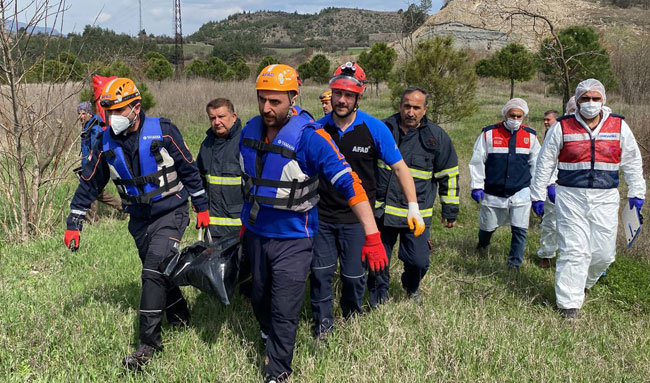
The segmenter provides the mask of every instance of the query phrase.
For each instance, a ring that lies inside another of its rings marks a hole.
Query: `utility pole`
[[[143,29],[142,22],[142,11],[141,0],[138,0],[139,6],[139,29],[138,33],[141,44],[144,42],[144,37],[142,34]]]
[[[182,32],[181,9],[181,0],[174,0],[174,17],[175,39],[175,52],[176,66],[175,64],[176,77],[180,77],[183,72],[183,41]]]
[[[139,0],[139,30],[138,34],[141,34],[143,28],[142,25],[142,11],[141,0]]]

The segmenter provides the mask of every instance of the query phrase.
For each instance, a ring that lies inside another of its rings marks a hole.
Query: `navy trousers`
[[[268,335],[266,346],[265,374],[277,377],[288,377],[292,371],[291,367],[298,323],[299,311],[303,303],[306,282],[312,257],[312,242],[311,238],[287,239],[277,239],[264,237],[247,230],[242,239],[246,244],[245,248],[249,258],[252,276],[251,302],[256,317],[263,332]]]
[[[430,226],[426,226],[424,232],[416,238],[410,228],[397,228],[384,226],[382,222],[378,221],[378,227],[381,233],[381,237],[390,263],[391,255],[398,238],[400,241],[398,252],[398,258],[403,262],[404,268],[401,278],[402,285],[408,294],[412,294],[418,290],[422,279],[426,274],[430,265],[430,255],[431,249],[429,248]],[[389,277],[389,266],[386,269],[377,275],[369,274],[368,281],[369,297],[371,308],[383,303],[388,299]]]
[[[315,320],[314,335],[331,331],[333,327],[333,278],[337,268],[337,261],[340,260],[342,288],[340,304],[344,317],[348,318],[353,315],[362,312],[362,305],[366,282],[365,275],[365,268],[361,259],[361,250],[365,241],[365,233],[360,223],[331,223],[320,221],[319,230],[314,240],[314,256],[311,264],[310,289],[312,312]]]
[[[519,267],[523,261],[523,256],[525,248],[527,232],[527,229],[514,226],[511,226],[511,241],[510,250],[508,256],[508,264]],[[479,247],[486,248],[490,243],[494,231],[489,231],[479,230]]]

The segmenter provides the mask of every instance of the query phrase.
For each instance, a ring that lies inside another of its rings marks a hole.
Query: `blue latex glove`
[[[636,207],[638,213],[640,213],[645,200],[634,197],[633,198],[629,198],[629,204],[630,208],[635,207]]]
[[[475,202],[479,203],[485,198],[484,191],[483,189],[473,189],[471,192],[471,197]]]
[[[539,216],[543,216],[544,212],[544,201],[533,201],[532,204],[532,209],[538,217]]]
[[[555,204],[556,194],[556,186],[554,185],[549,185],[547,188],[547,192],[549,200],[554,204]]]

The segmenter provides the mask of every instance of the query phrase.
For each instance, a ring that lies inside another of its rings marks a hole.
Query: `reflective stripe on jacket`
[[[209,199],[210,225],[210,231],[213,237],[221,237],[231,232],[240,230],[241,224],[240,218],[243,202],[241,170],[239,159],[239,142],[242,129],[241,121],[237,119],[225,138],[218,138],[210,128],[206,133],[206,137],[202,143],[197,158],[197,164],[203,180],[204,189],[207,191]]]
[[[563,144],[558,157],[558,177],[557,184],[569,187],[608,189],[618,187],[619,179],[618,171],[621,160],[621,123],[624,117],[610,114],[604,122],[598,134],[594,137],[576,120],[575,116],[566,116],[558,119],[562,129],[562,136]]]

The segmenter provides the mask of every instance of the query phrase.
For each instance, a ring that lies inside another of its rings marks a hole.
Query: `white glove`
[[[419,204],[416,202],[409,202],[408,205],[407,221],[410,229],[414,231],[414,236],[417,237],[423,233],[425,229],[424,221],[420,213],[419,208]]]

